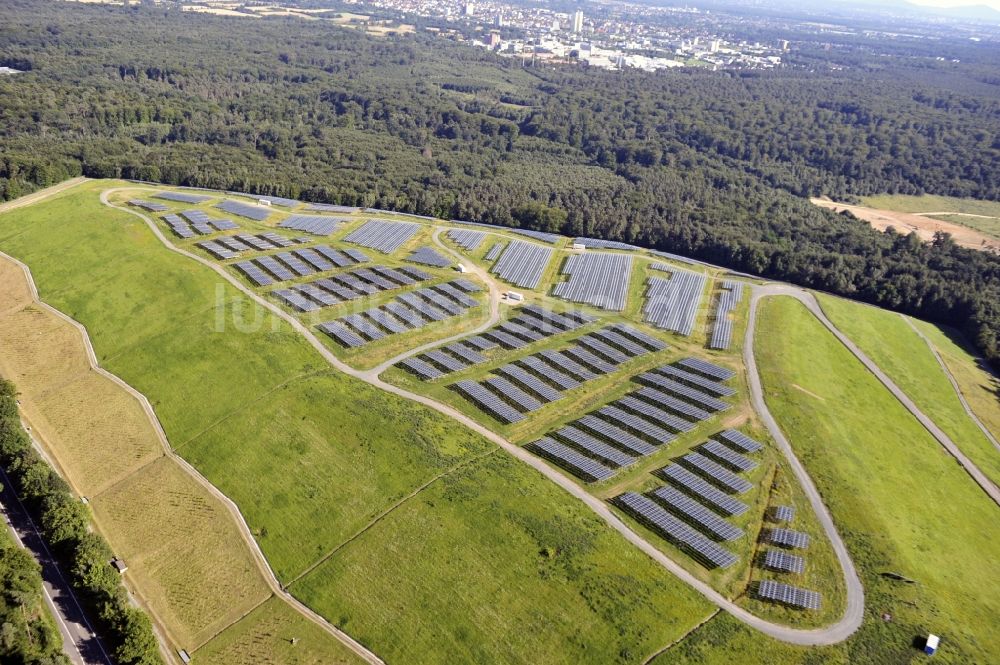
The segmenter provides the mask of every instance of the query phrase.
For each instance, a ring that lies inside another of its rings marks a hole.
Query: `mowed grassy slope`
[[[1000,485],[1000,454],[966,413],[951,383],[926,343],[901,316],[888,311],[837,298],[820,295],[819,299],[824,311],[834,324],[860,347],[962,450],[994,482]]]
[[[757,340],[758,360],[770,408],[813,477],[846,540],[866,587],[869,622],[854,640],[852,660],[891,661],[890,654],[906,651],[915,636],[929,631],[942,635],[946,645],[941,655],[952,662],[989,662],[1000,650],[996,618],[1000,613],[1000,587],[983,581],[995,578],[1000,566],[1000,524],[995,506],[902,406],[800,303],[784,297],[764,301]],[[886,571],[900,574],[917,581],[913,586],[881,577]],[[878,617],[885,611],[895,616],[892,624],[883,624]],[[792,387],[794,383],[817,395],[818,399]],[[884,649],[884,659],[875,657]]]
[[[575,507],[554,484],[538,481],[538,474],[499,450],[456,473],[448,475],[397,509],[292,587],[292,591],[361,640],[376,645],[376,651],[390,663],[640,663],[712,612],[694,591],[666,577],[651,560],[609,530],[598,518]],[[496,577],[497,570],[511,571],[502,579]]]
[[[0,216],[0,247],[31,265],[44,298],[87,324],[105,366],[150,396],[173,444],[239,505],[280,577],[287,581],[355,534],[372,518],[438,475],[491,451],[491,445],[437,414],[326,369],[319,355],[285,325],[262,313],[256,329],[217,328],[217,300],[253,319],[253,307],[208,269],[164,249],[138,218],[100,206],[96,192],[110,183],[97,182],[38,205]],[[315,582],[309,587],[318,605],[344,594],[331,621],[350,616],[348,629],[361,632],[377,651],[418,643],[425,647],[411,662],[444,662],[454,643],[491,644],[515,661],[538,662],[536,644],[523,636],[540,632],[554,643],[573,643],[561,651],[565,658],[586,661],[591,653],[607,655],[611,636],[619,633],[619,623],[598,604],[580,601],[595,588],[605,589],[602,570],[621,570],[614,598],[638,598],[656,588],[658,603],[639,604],[630,628],[614,642],[616,651],[632,652],[631,661],[673,640],[710,610],[669,573],[634,555],[621,538],[588,517],[587,511],[536,473],[510,463],[509,484],[487,482],[483,466],[469,483],[481,489],[448,508],[417,498],[398,509],[413,512],[423,539],[433,537],[440,557],[388,557],[356,579],[349,595],[332,581],[328,592]],[[540,497],[526,515],[542,531],[560,529],[557,514],[587,526],[592,547],[572,578],[550,581],[543,569],[525,564],[540,548],[510,537],[507,527],[475,508],[483,502],[494,514],[520,506],[521,494]],[[392,601],[393,589],[408,579],[424,585],[423,594],[392,602],[407,622],[376,622],[369,613],[370,597]],[[484,624],[467,612],[436,613],[435,606],[485,593],[482,598],[502,620]],[[445,553],[468,555],[462,565],[478,571],[474,577],[449,575]],[[545,603],[496,590],[521,588],[545,591]],[[466,550],[470,533],[477,533],[485,547]],[[575,626],[604,626],[584,633]],[[402,533],[400,542],[414,541],[413,535]]]

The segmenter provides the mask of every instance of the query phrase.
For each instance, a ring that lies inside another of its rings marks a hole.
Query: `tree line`
[[[128,178],[383,208],[442,217],[595,236],[671,251],[854,298],[960,328],[1000,368],[1000,260],[941,238],[932,244],[876,231],[853,217],[815,208],[807,197],[824,195],[849,201],[870,193],[939,194],[997,200],[1000,196],[1000,87],[988,48],[939,42],[935,48],[960,61],[934,59],[923,44],[892,43],[893,59],[849,41],[828,52],[818,45],[789,56],[797,67],[769,72],[714,72],[691,68],[653,73],[599,71],[582,67],[536,68],[423,34],[382,39],[320,23],[284,18],[248,20],[182,13],[171,8],[80,6],[12,0],[0,29],[0,59],[29,59],[30,73],[0,78],[0,198],[10,198],[75,175]]]
[[[74,589],[102,641],[111,650],[110,654],[119,665],[163,665],[149,617],[130,603],[119,574],[111,564],[113,552],[103,537],[91,530],[89,509],[72,492],[67,484],[38,454],[22,427],[18,410],[16,385],[0,378],[0,463],[10,478],[20,498],[39,526],[43,537]],[[69,662],[60,657],[58,635],[40,633],[38,642],[30,647],[23,643],[30,635],[13,635],[15,624],[4,622],[0,626],[0,654],[9,649],[2,662],[41,665]],[[13,585],[14,602],[20,601],[22,606],[37,594],[40,601],[40,575],[36,564],[25,551],[22,556],[9,553],[7,549],[0,549],[0,594],[5,584]],[[56,648],[36,653],[39,646],[54,644]],[[0,598],[0,613],[4,608],[5,597]],[[5,562],[17,566],[5,571]]]

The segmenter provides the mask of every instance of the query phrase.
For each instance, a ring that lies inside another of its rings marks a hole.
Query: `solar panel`
[[[653,501],[639,494],[629,492],[616,497],[615,502],[627,511],[691,554],[700,561],[714,567],[725,568],[736,562],[738,557],[692,528],[669,513]]]
[[[816,592],[802,589],[782,583],[769,580],[764,580],[759,583],[755,594],[759,599],[777,602],[799,608],[814,610],[819,610],[821,602],[821,595]]]
[[[486,236],[485,232],[468,230],[456,230],[452,229],[447,232],[448,237],[454,242],[465,250],[470,252],[476,250],[484,240]]]
[[[559,370],[552,367],[535,356],[528,356],[517,361],[539,377],[549,381],[563,390],[568,390],[579,386],[581,383],[569,375]]]
[[[595,378],[597,375],[589,369],[563,353],[551,350],[538,352],[537,356],[543,358],[546,362],[564,372],[572,375],[577,379],[581,381],[587,381]]]
[[[382,328],[392,334],[396,334],[407,331],[407,327],[381,308],[372,308],[364,312],[364,314]]]
[[[209,241],[197,243],[195,244],[217,259],[224,260],[235,258],[236,254],[227,248],[215,242]]]
[[[312,284],[304,284],[292,287],[295,290],[301,293],[316,302],[322,306],[331,306],[336,304],[342,300]]]
[[[630,356],[615,349],[592,334],[588,334],[577,339],[576,342],[590,351],[614,365],[618,365],[628,360]]]
[[[466,293],[475,293],[480,292],[484,289],[477,284],[465,278],[459,278],[451,282],[454,286],[456,288]]]
[[[504,378],[497,376],[483,382],[483,385],[493,391],[497,396],[514,403],[518,409],[524,412],[529,412],[534,411],[542,407],[542,403]]]
[[[334,339],[343,346],[350,348],[360,347],[367,343],[365,339],[337,321],[322,323],[317,328]]]
[[[709,456],[718,460],[736,471],[746,472],[756,468],[757,462],[733,451],[719,442],[711,439],[701,446],[700,450]]]
[[[273,283],[273,279],[269,276],[259,267],[250,261],[241,261],[232,265],[241,272],[256,286],[267,286]]]
[[[568,281],[557,284],[552,292],[554,296],[574,302],[586,304],[613,311],[623,311],[626,303],[630,278],[632,270],[632,257],[624,254],[595,253],[569,256],[561,272],[569,277]]]
[[[687,465],[707,477],[727,491],[738,493],[744,493],[752,489],[753,485],[748,481],[701,454],[693,452],[683,456],[682,461]]]
[[[211,196],[164,191],[161,191],[154,194],[153,197],[172,201],[193,204],[198,204],[210,200]]]
[[[751,453],[756,452],[762,449],[763,445],[739,431],[731,429],[716,434],[716,438],[739,451],[746,453]]]
[[[139,207],[151,212],[164,212],[170,209],[166,205],[154,202],[151,202],[139,199],[132,199],[128,201],[129,205]]]
[[[451,260],[442,255],[431,247],[421,247],[409,254],[405,260],[415,263],[441,268],[447,267],[451,264]]]
[[[486,361],[486,358],[473,348],[468,346],[462,342],[457,342],[446,346],[441,349],[458,357],[470,365],[480,364]]]
[[[644,456],[655,452],[656,448],[648,443],[624,430],[593,415],[587,414],[572,424],[579,429],[591,432],[609,442],[614,443],[640,456]]]
[[[463,340],[466,344],[470,345],[482,351],[497,348],[498,344],[482,335],[475,335],[477,336],[470,337]]]
[[[524,388],[544,402],[547,403],[558,400],[562,397],[558,391],[543,382],[537,377],[518,366],[513,364],[509,364],[493,370],[498,374],[502,375],[511,380],[516,384]]]
[[[610,327],[616,332],[641,344],[651,351],[659,351],[668,348],[667,344],[633,327],[621,324],[617,324]]]
[[[233,237],[223,236],[216,239],[217,243],[226,247],[234,252],[240,252],[249,251],[251,247]]]
[[[770,549],[765,552],[764,563],[764,567],[774,571],[794,573],[800,574],[804,572],[805,562],[802,557],[773,549]]]
[[[789,522],[794,519],[795,509],[790,506],[779,505],[774,507],[771,512],[774,520],[778,521]]]
[[[562,353],[585,365],[598,374],[606,374],[615,371],[615,366],[600,358],[581,346],[573,346],[562,351]]]
[[[705,503],[726,515],[740,515],[748,510],[749,506],[725,493],[716,487],[677,464],[673,464],[658,470],[659,475],[697,497]]]
[[[614,467],[630,466],[637,459],[633,456],[625,453],[612,446],[573,426],[566,426],[555,432],[555,436],[562,441],[579,449],[584,453]]]
[[[276,247],[283,248],[291,247],[296,243],[274,232],[266,232],[259,235],[259,237],[266,240]]]
[[[394,252],[416,235],[421,228],[419,224],[408,222],[398,222],[382,220],[370,220],[344,238],[345,242],[356,244],[389,254]]]
[[[604,407],[597,411],[597,414],[615,424],[646,438],[655,444],[660,444],[669,442],[676,438],[674,434],[640,417],[625,411],[611,404]]]
[[[791,548],[804,549],[808,547],[810,540],[809,535],[802,532],[781,528],[768,529],[766,538],[769,543]]]
[[[650,352],[645,347],[630,339],[618,333],[612,327],[608,327],[592,332],[590,336],[598,339],[610,346],[622,352],[629,357],[636,357],[644,355]]]
[[[271,213],[269,208],[231,200],[225,200],[215,205],[215,207],[229,213],[251,219],[257,221],[262,221],[268,217]]]
[[[360,208],[349,206],[321,203],[310,203],[304,208],[309,211],[320,212],[328,212],[348,214],[352,213],[359,212]]]
[[[466,362],[447,354],[440,350],[434,350],[424,353],[422,357],[449,372],[454,372],[461,371],[469,366]]]
[[[514,423],[524,419],[524,415],[498,398],[494,393],[488,390],[480,384],[474,381],[460,381],[451,386],[489,415],[504,423]]]
[[[714,325],[708,347],[721,350],[730,348],[733,328],[733,321],[730,317],[731,312],[735,310],[742,297],[743,284],[728,279],[723,282],[716,305]]]
[[[713,537],[727,541],[735,540],[743,535],[743,530],[722,518],[716,513],[677,489],[670,487],[661,487],[653,491],[653,496],[670,510],[688,521],[694,522],[698,528],[703,530]]]
[[[421,328],[425,323],[424,319],[414,310],[396,301],[388,303],[384,306],[385,310],[389,312],[401,320],[411,328]]]
[[[646,321],[659,328],[676,332],[682,335],[690,335],[694,327],[706,280],[704,275],[680,270],[672,271],[672,278],[668,280],[650,276],[647,281],[646,301],[643,311]]]
[[[533,289],[537,287],[543,273],[552,255],[552,249],[520,241],[511,241],[490,270],[501,279],[522,288]]]
[[[254,260],[255,262],[280,281],[294,279],[295,275],[287,268],[271,256],[264,256]]]
[[[290,252],[278,252],[275,256],[295,273],[299,276],[306,276],[316,273],[315,269],[308,265]]]
[[[700,422],[711,418],[710,413],[663,392],[649,387],[644,387],[631,395],[638,397],[668,412],[674,413],[691,422]]]
[[[311,215],[294,214],[279,223],[279,227],[302,231],[308,233],[315,235],[325,236],[330,235],[335,232],[340,225],[349,220],[342,218],[335,218]]]
[[[529,341],[514,336],[496,328],[493,328],[482,335],[488,339],[492,340],[507,349],[518,349],[528,345]]]
[[[424,380],[429,380],[437,378],[444,375],[442,371],[418,358],[414,357],[401,361],[398,365]]]
[[[507,230],[514,233],[552,244],[556,243],[564,237],[556,234],[518,228],[508,228]]]
[[[311,266],[317,271],[324,272],[335,268],[334,264],[321,256],[314,249],[298,249],[293,252],[297,257]]]
[[[736,374],[731,370],[714,364],[699,358],[689,357],[678,361],[678,365],[693,372],[699,373],[709,378],[719,381],[725,381],[730,379]]]
[[[278,298],[298,311],[303,312],[314,311],[319,308],[318,305],[304,297],[299,293],[290,289],[281,289],[272,291],[272,295]]]
[[[342,317],[339,321],[349,326],[369,341],[376,341],[385,337],[385,333],[372,322],[359,313]]]
[[[682,398],[710,411],[722,411],[729,408],[729,404],[688,386],[653,372],[648,372],[636,377],[638,381],[655,387],[663,391]]]
[[[668,428],[676,432],[687,432],[693,429],[692,423],[640,400],[631,395],[626,395],[612,404],[633,412],[662,428]],[[669,441],[676,437],[672,434],[669,434]]]
[[[354,263],[346,254],[325,245],[318,245],[312,248],[312,249],[323,257],[337,267],[344,267],[353,263]]]
[[[653,370],[658,373],[705,392],[717,396],[732,396],[736,391],[732,388],[711,380],[702,377],[696,374],[668,365],[664,365]]]
[[[496,242],[491,248],[484,257],[484,261],[493,261],[497,259],[500,255],[506,245],[506,242]]]
[[[261,251],[266,251],[274,248],[274,246],[270,243],[254,235],[246,234],[236,234],[235,238],[256,250]]]
[[[613,475],[614,471],[607,467],[558,442],[548,438],[542,438],[527,446],[530,450],[551,460],[578,476],[590,482],[607,479]]]

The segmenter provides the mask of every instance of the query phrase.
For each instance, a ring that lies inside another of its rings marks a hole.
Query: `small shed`
[[[111,560],[111,565],[121,574],[123,574],[129,569],[123,560],[117,557],[116,557]]]
[[[927,638],[925,643],[924,650],[925,654],[930,655],[934,655],[938,648],[940,639],[938,635],[933,634],[929,634]]]
[[[509,300],[517,302],[523,302],[524,298],[523,294],[513,291],[508,291],[506,295]]]
[[[262,206],[266,206],[269,207],[273,204],[272,203],[271,201],[267,199],[258,199],[257,203]]]
[[[587,248],[584,244],[580,243],[572,243],[571,248],[571,250],[576,251],[583,251]]]
[[[456,267],[456,270],[460,273],[464,274],[468,272],[468,271],[467,267],[463,264],[462,263],[458,263]]]

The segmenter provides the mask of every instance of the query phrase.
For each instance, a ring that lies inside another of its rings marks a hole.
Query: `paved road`
[[[776,639],[797,645],[824,645],[837,643],[847,638],[861,624],[856,612],[849,612],[834,625],[818,629],[804,630],[769,622],[750,613],[690,573],[634,531],[614,514],[607,504],[589,493],[564,474],[522,448],[511,443],[454,408],[425,396],[416,394],[385,382],[371,373],[375,370],[364,371],[353,368],[340,360],[304,325],[295,317],[255,293],[217,264],[176,246],[163,234],[153,220],[139,211],[111,204],[107,198],[120,189],[110,189],[101,193],[102,203],[143,219],[152,232],[168,250],[182,255],[210,269],[260,306],[283,320],[303,336],[314,349],[335,369],[395,395],[424,405],[456,420],[496,444],[512,456],[530,466],[582,502],[609,525],[635,546],[700,593],[708,600],[744,623]],[[496,287],[494,281],[485,275],[491,290]]]
[[[774,284],[756,288],[757,297],[769,295],[783,295],[792,297],[800,301],[896,398],[961,466],[993,501],[1000,506],[1000,490],[959,448],[929,417],[925,415],[913,401],[851,340],[838,329],[826,316],[814,295],[794,286]]]
[[[6,473],[0,468],[0,503],[8,526],[16,541],[33,555],[41,567],[43,583],[43,597],[54,617],[63,641],[63,651],[75,665],[113,665],[99,639],[91,628],[86,616],[76,598],[70,585],[64,577],[14,489]]]
[[[910,318],[900,313],[900,316],[926,344],[936,359],[939,365],[949,380],[956,394],[968,416],[979,428],[996,449],[1000,452],[1000,443],[993,434],[980,420],[974,412],[965,397],[957,381],[940,355],[938,351],[930,339],[925,336],[923,332],[916,327]]]

